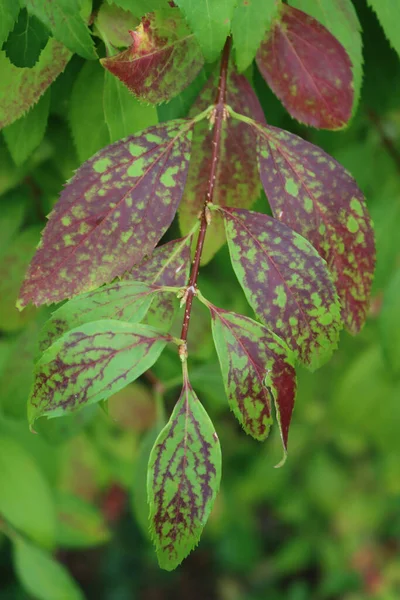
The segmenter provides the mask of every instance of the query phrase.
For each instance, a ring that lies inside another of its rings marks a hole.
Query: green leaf
[[[240,73],[250,66],[263,39],[266,31],[270,26],[277,13],[279,6],[276,0],[239,0],[232,19],[232,35],[235,51],[236,63]]]
[[[223,213],[231,258],[234,270],[250,304],[262,322],[271,329],[288,344],[303,363],[313,370],[328,360],[337,345],[341,325],[340,314],[340,304],[324,260],[318,254],[309,242],[285,225],[266,215],[241,209],[224,208]]]
[[[66,303],[53,313],[51,317],[46,323],[41,332],[38,350],[42,353],[66,332],[86,323],[103,319],[113,319],[133,323],[139,322],[145,315],[158,288],[135,281],[126,281],[122,282],[118,281],[73,299]]]
[[[41,549],[36,547],[19,537],[13,539],[14,547],[14,562],[18,578],[26,592],[33,598],[40,600],[84,600],[83,594],[64,566],[57,562],[52,556]]]
[[[152,251],[172,222],[182,195],[189,163],[192,122],[176,120],[146,130],[107,147],[82,166],[64,189],[58,203],[50,216],[39,248],[32,261],[20,294],[19,308],[26,306],[30,301],[36,304],[56,302],[83,292],[89,291],[125,273]],[[150,214],[155,216],[154,220],[147,219]]]
[[[120,7],[125,10],[133,13],[137,17],[141,17],[146,14],[157,10],[165,8],[167,4],[167,0],[106,0],[110,4],[114,4]]]
[[[36,310],[30,307],[26,314],[18,311],[15,306],[21,284],[23,280],[25,272],[34,253],[40,237],[40,229],[36,226],[32,226],[21,233],[12,241],[5,252],[0,255],[0,330],[8,332],[19,330],[31,320],[36,315]]]
[[[87,59],[96,59],[97,55],[94,46],[89,30],[80,13],[82,6],[82,0],[24,0],[29,13],[33,15],[37,18],[50,29],[55,39],[64,44],[70,51],[78,54]]]
[[[3,130],[3,135],[10,153],[16,165],[19,166],[25,162],[39,145],[43,139],[47,125],[50,102],[50,90],[48,90],[35,106],[32,107],[27,114],[11,124]]]
[[[100,511],[94,506],[86,502],[79,497],[67,494],[60,494],[57,503],[57,522],[58,526],[57,535],[57,544],[64,548],[86,548],[103,544],[109,540],[110,536],[110,532]]]
[[[288,432],[296,393],[296,375],[293,366],[293,358],[286,344],[265,327],[249,318],[224,310],[208,304],[211,312],[213,336],[222,372],[226,392],[231,408],[246,432],[258,440],[263,441],[268,437],[272,423],[271,404],[275,403],[278,422],[286,457]]]
[[[108,4],[104,2],[100,8],[95,19],[94,24],[95,32],[97,28],[99,34],[103,39],[105,43],[118,48],[122,47],[126,47],[132,44],[132,38],[129,31],[135,29],[139,24],[138,18],[132,14],[131,9],[125,10],[117,6],[117,3]]]
[[[209,62],[215,61],[223,47],[230,30],[231,20],[237,0],[195,0],[176,0],[176,3],[183,12],[192,30],[195,34],[201,46],[205,59]]]
[[[28,419],[31,424],[42,415],[56,417],[107,398],[127,384],[133,381],[154,364],[170,338],[149,327],[112,320],[102,320],[85,324],[67,333],[46,350],[35,366],[33,387],[28,403]]]
[[[369,5],[375,12],[388,40],[392,46],[400,56],[400,32],[397,24],[400,22],[400,4],[391,0],[367,0]]]
[[[69,113],[69,118],[72,135],[74,141],[78,156],[81,162],[85,161],[102,148],[110,143],[110,137],[108,128],[105,119],[103,99],[104,79],[105,73],[98,62],[86,62],[75,80],[70,102]]]
[[[221,475],[221,452],[218,438],[211,421],[192,388],[185,373],[182,392],[169,421],[156,440],[149,460],[147,486],[150,509],[150,526],[160,566],[167,570],[174,570],[198,543],[202,531],[211,511],[219,487]]]
[[[371,207],[371,216],[374,227],[374,231],[377,254],[376,259],[376,270],[374,278],[373,289],[379,291],[385,288],[396,269],[396,265],[400,264],[400,250],[398,242],[398,233],[400,230],[400,204],[398,196],[391,197],[385,195],[385,202],[376,202]]]
[[[143,101],[155,104],[167,101],[181,92],[196,76],[202,68],[204,61],[199,45],[195,37],[187,27],[183,18],[176,8],[148,14],[132,34],[132,45],[127,49],[114,56],[101,59],[102,65],[122,81],[133,94]]]
[[[31,538],[41,545],[50,547],[54,544],[55,528],[55,508],[49,484],[35,462],[23,447],[7,436],[0,435],[0,513],[11,525]]]
[[[15,22],[16,22],[20,8],[19,0],[0,0],[0,48],[7,38],[9,33],[12,31]]]
[[[70,51],[54,39],[50,39],[46,45],[34,67],[30,68],[18,68],[11,64],[4,52],[0,52],[0,129],[18,119],[36,103],[48,87],[64,69],[71,56]]]
[[[387,361],[396,375],[400,375],[400,282],[400,269],[397,270],[389,285],[385,291],[383,303],[379,317],[379,323],[382,342],[382,347]]]
[[[140,130],[156,124],[158,121],[156,108],[151,106],[140,103],[119,80],[108,71],[105,73],[103,98],[105,119],[108,127],[111,142],[117,141]]]
[[[353,116],[358,106],[362,84],[363,70],[362,42],[361,27],[354,5],[351,0],[305,0],[290,0],[290,4],[310,15],[325,26],[341,43],[349,55],[352,65],[354,91]]]
[[[49,37],[47,28],[37,19],[33,16],[28,14],[27,9],[21,9],[18,19],[13,30],[9,36],[4,46],[5,51],[12,64],[18,67],[33,67],[39,58],[41,52],[46,45]]]
[[[2,195],[1,202],[0,233],[0,253],[2,253],[8,246],[10,242],[20,227],[24,218],[26,195],[23,189],[10,192],[6,195]]]

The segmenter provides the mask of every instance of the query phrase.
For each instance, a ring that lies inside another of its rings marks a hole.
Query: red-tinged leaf
[[[151,256],[132,269],[126,278],[144,282],[152,285],[174,287],[180,288],[186,285],[189,277],[191,262],[191,250],[192,234],[180,239],[174,240],[156,248]],[[146,323],[159,328],[163,331],[168,331],[172,324],[178,307],[178,300],[171,293],[161,292],[154,297],[146,317]]]
[[[198,542],[203,528],[209,516],[219,487],[221,474],[221,452],[218,438],[211,421],[192,388],[186,374],[182,392],[169,421],[156,440],[149,459],[147,484],[150,509],[150,526],[153,539],[155,543],[160,566],[167,570],[171,570],[181,563]]]
[[[56,417],[107,398],[135,379],[152,366],[159,356],[170,338],[147,326],[111,320],[102,320],[85,324],[67,333],[46,350],[35,366],[34,381],[28,404],[28,417],[30,424],[43,415]]]
[[[271,28],[257,53],[256,61],[261,73],[271,88],[291,115],[305,124],[320,128],[337,129],[344,127],[349,120],[351,115],[354,94],[351,62],[345,50],[338,40],[317,20],[301,11],[287,5],[282,5],[280,15]]]
[[[340,307],[335,290],[325,263],[308,241],[280,222],[266,215],[245,210],[224,208],[223,211],[229,248],[234,269],[249,302],[258,317],[291,347],[301,361],[313,370],[325,362],[336,347],[341,326],[340,315]]]
[[[220,309],[208,303],[212,317],[213,336],[220,363],[226,391],[230,406],[246,432],[258,440],[267,439],[272,422],[271,403],[274,401],[284,449],[286,455],[289,428],[296,392],[296,375],[291,354],[285,343],[269,330],[250,318]]]
[[[356,334],[363,325],[367,313],[375,263],[374,239],[371,221],[366,208],[363,195],[352,176],[335,160],[319,148],[290,133],[271,127],[257,127],[260,176],[274,216],[309,240],[326,261],[341,300],[343,320],[348,330]]]
[[[19,309],[31,302],[37,305],[57,302],[83,292],[87,292],[124,273],[150,253],[172,222],[184,189],[190,155],[191,129],[188,121],[176,120],[153,127],[108,146],[82,165],[63,191],[59,201],[50,216],[37,252],[32,261],[20,294]]]
[[[131,32],[133,43],[129,48],[112,57],[105,58],[101,60],[102,65],[118,78],[140,99],[155,104],[167,101],[181,92],[196,76],[200,71],[204,62],[202,53],[197,41],[186,25],[178,9],[171,8],[167,11],[157,11],[143,17],[142,22],[136,30]]]
[[[253,132],[242,122],[230,118],[223,122],[220,157],[214,193],[214,204],[248,208],[256,201],[260,191],[260,184],[257,166],[255,140]],[[194,128],[193,144],[187,183],[179,210],[179,221],[182,232],[187,233],[193,226],[202,208],[207,190],[212,158],[212,139],[213,133],[208,121],[200,121]],[[232,67],[229,72],[227,86],[227,104],[240,113],[264,123],[264,115],[256,95],[247,79]],[[225,242],[224,225],[215,213],[206,241],[202,257],[202,264],[207,263]],[[215,92],[218,80],[216,72],[204,87],[190,113],[191,117],[212,104],[215,99]]]
[[[50,85],[65,68],[71,56],[71,52],[67,48],[57,41],[50,39],[41,54],[37,63],[31,68],[18,68],[11,64],[4,52],[0,52],[0,129],[10,124],[24,115],[39,99]]]

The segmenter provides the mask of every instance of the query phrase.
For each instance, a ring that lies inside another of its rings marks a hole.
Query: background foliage
[[[335,598],[392,600],[400,594],[400,443],[398,434],[400,378],[400,253],[398,235],[400,224],[400,83],[399,37],[392,27],[398,2],[354,2],[363,29],[364,79],[358,110],[350,126],[342,132],[319,132],[292,121],[254,67],[249,73],[270,124],[288,129],[321,146],[351,171],[365,194],[374,221],[378,256],[372,304],[367,325],[357,339],[342,333],[340,345],[331,362],[313,374],[299,369],[299,389],[290,435],[290,455],[284,469],[273,469],[281,454],[279,435],[275,429],[271,443],[261,445],[244,435],[228,411],[206,309],[197,303],[190,330],[191,382],[217,426],[223,450],[223,485],[198,550],[173,574],[160,573],[148,538],[145,487],[147,456],[162,422],[158,386],[144,379],[128,387],[109,401],[109,414],[99,406],[88,406],[83,412],[51,421],[37,421],[37,436],[29,432],[26,421],[26,406],[39,331],[51,312],[47,309],[14,310],[19,287],[47,216],[73,170],[105,144],[162,120],[184,116],[204,83],[211,65],[205,65],[191,85],[172,101],[156,108],[139,104],[95,59],[106,54],[100,39],[91,37],[85,21],[91,13],[90,2],[57,1],[57,14],[41,15],[34,0],[26,0],[14,27],[0,20],[0,41],[5,43],[0,58],[0,195],[0,270],[0,513],[6,521],[0,541],[0,589],[2,599],[38,598],[45,600],[99,598],[107,600],[199,597],[232,600]],[[216,305],[252,316],[235,281],[225,245],[201,273],[199,288]],[[36,86],[27,78],[21,78],[20,87],[10,90],[5,56],[16,68],[34,68],[55,81],[25,117],[21,99],[28,104]],[[167,411],[176,403],[181,382],[180,367],[172,351],[165,350],[154,371],[164,385]],[[325,2],[295,1],[291,4],[327,21],[352,57],[360,56],[356,33],[329,19]],[[202,51],[209,61],[217,58],[227,32],[221,28],[218,39],[202,41]],[[75,19],[73,40],[58,24],[62,18]],[[132,29],[148,3],[136,2],[137,14],[129,15]],[[94,33],[107,27],[107,17],[102,12],[92,27]],[[251,26],[236,15],[232,20],[232,31]],[[187,18],[194,30],[206,26],[197,15]],[[18,5],[12,0],[0,0],[0,17],[3,9]],[[374,12],[376,8],[390,39],[389,45]],[[265,198],[260,198],[255,210],[265,212]],[[180,236],[174,224],[169,239]],[[128,8],[129,0],[119,0],[118,6]],[[108,40],[121,32],[107,31]],[[191,3],[180,1],[183,12]]]

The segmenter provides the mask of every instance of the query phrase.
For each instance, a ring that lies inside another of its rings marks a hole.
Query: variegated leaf
[[[325,262],[307,240],[302,237],[285,225],[266,215],[241,209],[224,208],[223,212],[229,248],[234,269],[249,302],[258,317],[291,347],[302,362],[312,369],[326,362],[336,347],[341,324],[339,302]]]
[[[160,566],[167,570],[173,570],[186,557],[198,542],[203,528],[208,518],[218,490],[221,476],[221,452],[218,438],[211,421],[192,388],[186,374],[184,381],[182,392],[169,421],[158,437],[150,455],[148,470],[148,496],[150,507],[150,526],[153,539],[155,543]]]
[[[108,146],[84,164],[64,189],[44,231],[40,245],[32,261],[20,294],[19,309],[31,302],[37,305],[59,301],[90,290],[123,274],[151,252],[174,218],[185,184],[190,155],[191,122],[176,120],[153,127]]]

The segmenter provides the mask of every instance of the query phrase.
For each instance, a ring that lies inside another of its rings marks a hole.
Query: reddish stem
[[[225,118],[226,87],[229,58],[231,47],[231,38],[228,37],[223,50],[217,94],[215,102],[215,106],[212,117],[214,122],[214,132],[212,142],[212,151],[211,164],[207,190],[200,219],[201,219],[201,224],[197,242],[193,264],[188,284],[184,317],[181,334],[181,338],[186,345],[191,315],[193,299],[196,292],[201,259],[208,224],[207,217],[207,207],[213,200],[218,163],[220,152],[222,125]]]

